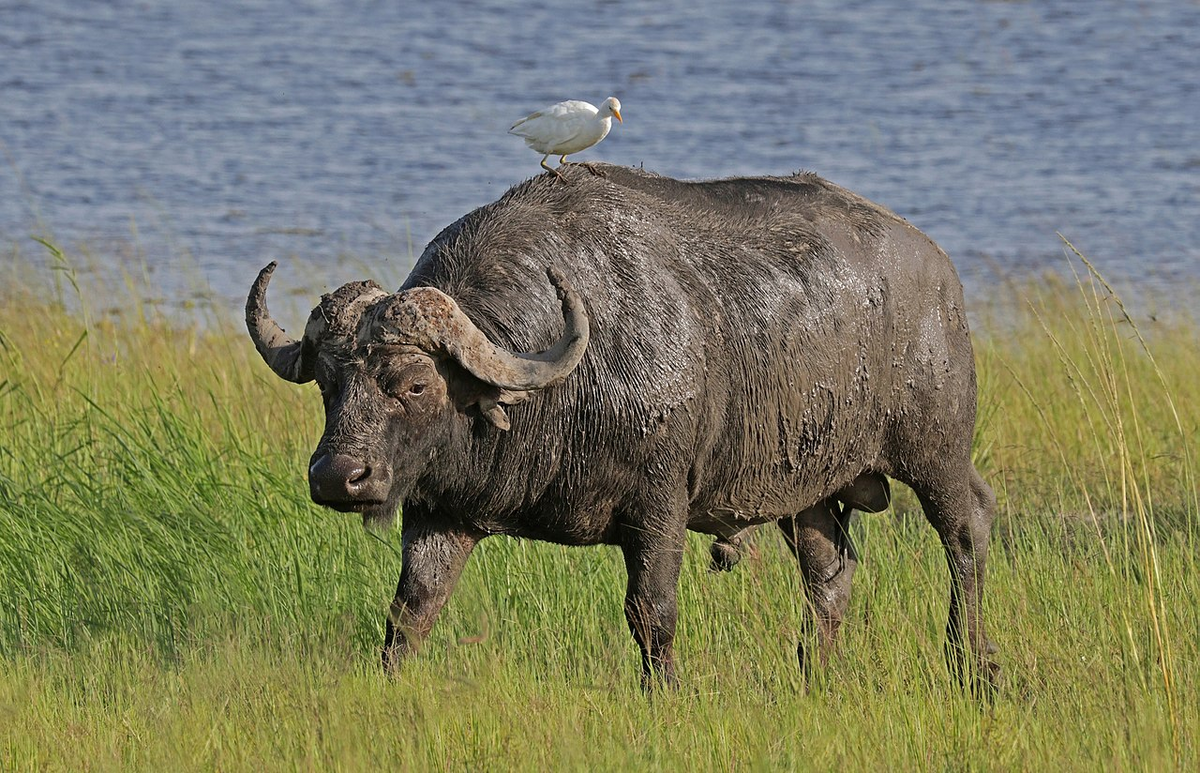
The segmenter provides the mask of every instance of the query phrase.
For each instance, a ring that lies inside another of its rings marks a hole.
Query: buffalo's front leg
[[[460,529],[434,528],[405,519],[402,534],[402,569],[396,593],[387,619],[382,661],[385,672],[394,673],[406,655],[415,650],[429,633],[440,611],[452,593],[468,557],[483,535]]]
[[[649,691],[658,679],[668,686],[676,686],[673,646],[677,616],[677,592],[684,545],[684,533],[655,529],[628,529],[621,544],[628,574],[628,580],[624,611],[631,631],[641,650],[642,658],[642,687]]]

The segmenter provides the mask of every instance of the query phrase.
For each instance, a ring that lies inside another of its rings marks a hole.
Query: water
[[[1197,285],[1200,268],[1200,2],[979,2],[974,0],[753,3],[604,1],[558,5],[538,0],[479,0],[445,3],[260,0],[256,2],[0,1],[0,244],[40,260],[44,252],[29,235],[48,235],[100,271],[145,271],[170,303],[198,285],[235,304],[262,263],[277,256],[293,261],[277,282],[321,288],[368,275],[399,281],[423,246],[441,227],[537,171],[538,156],[505,131],[516,118],[558,99],[620,97],[625,119],[601,145],[580,155],[687,178],[812,170],[895,209],[937,240],[954,258],[972,295],[985,294],[995,279],[1064,265],[1060,231],[1114,279],[1152,290]]]

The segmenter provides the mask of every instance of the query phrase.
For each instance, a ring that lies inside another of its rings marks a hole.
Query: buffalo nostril
[[[322,455],[312,464],[309,471],[310,481],[315,497],[322,499],[343,499],[347,497],[358,497],[368,492],[374,482],[372,478],[372,466],[352,456],[344,454]]]
[[[339,454],[329,458],[328,469],[329,476],[342,482],[351,482],[361,478],[367,466],[359,460],[347,455]]]
[[[367,487],[370,482],[371,467],[367,465],[359,465],[345,471],[345,488],[348,494],[352,496],[360,496]]]

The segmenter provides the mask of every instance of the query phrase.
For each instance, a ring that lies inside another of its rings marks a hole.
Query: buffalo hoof
[[[396,647],[391,647],[385,646],[381,651],[381,663],[382,669],[385,675],[391,678],[395,678],[399,675],[402,658]]]
[[[382,648],[380,661],[382,669],[385,675],[391,678],[395,678],[399,676],[406,660],[412,652],[412,648],[405,643],[399,640],[392,642],[386,642]]]
[[[945,652],[948,666],[951,673],[965,689],[968,689],[975,698],[991,702],[1000,687],[1002,667],[988,656],[996,653],[999,649],[989,640],[985,645],[985,654],[976,655],[955,644],[947,643]]]
[[[666,668],[660,668],[649,672],[643,671],[640,683],[641,691],[647,695],[652,695],[662,690],[666,690],[671,693],[678,692],[680,688],[680,684],[672,663]]]

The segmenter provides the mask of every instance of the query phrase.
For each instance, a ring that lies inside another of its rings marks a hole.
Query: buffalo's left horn
[[[312,366],[303,355],[303,342],[292,339],[272,318],[266,304],[266,288],[278,263],[273,261],[261,270],[253,284],[247,299],[245,312],[248,331],[258,351],[270,368],[281,378],[296,383],[306,383],[313,380]]]
[[[435,288],[418,286],[400,294],[401,302],[388,309],[387,313],[397,331],[403,331],[411,341],[428,350],[440,349],[451,355],[470,373],[486,383],[505,389],[524,391],[546,388],[562,382],[579,363],[588,345],[590,334],[589,320],[580,297],[560,271],[552,266],[547,273],[561,301],[564,319],[564,333],[552,347],[540,353],[514,353],[492,343],[483,332],[471,321],[454,300]]]

